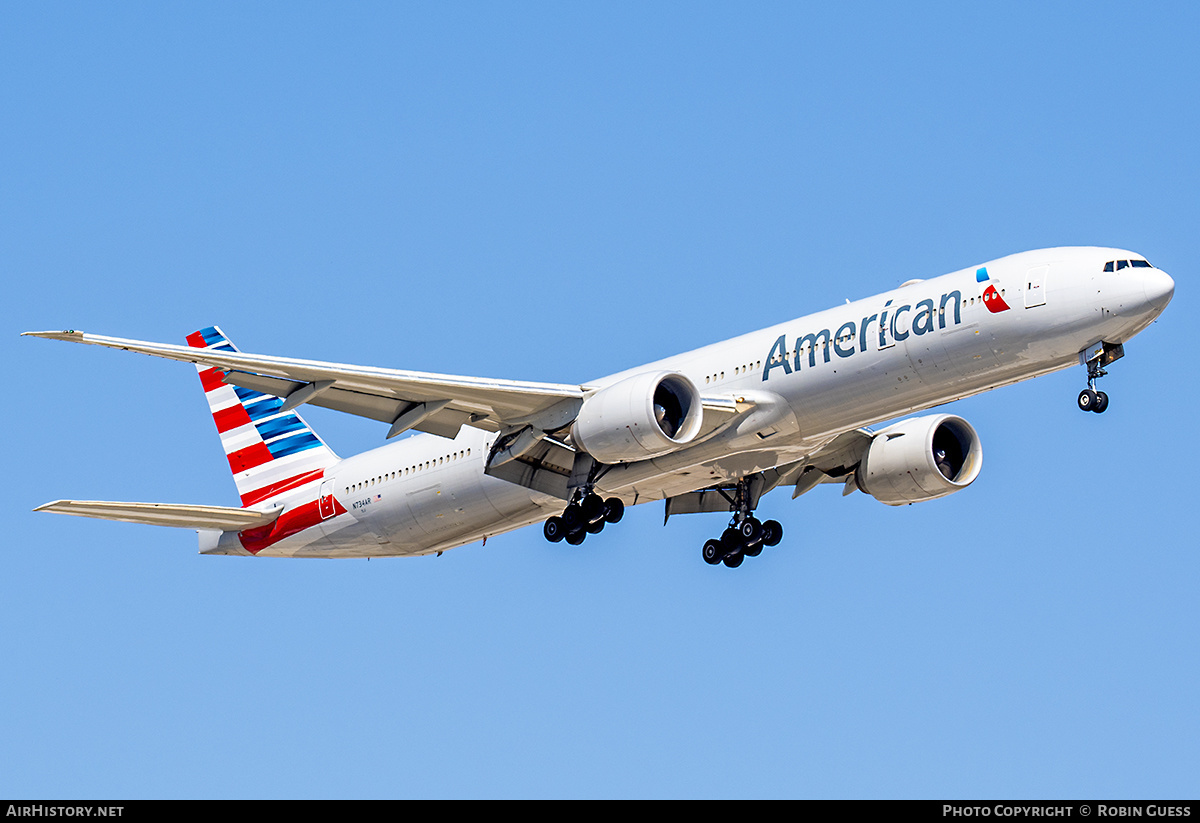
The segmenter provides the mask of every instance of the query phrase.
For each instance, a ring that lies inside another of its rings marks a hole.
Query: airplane
[[[626,506],[665,500],[665,515],[726,511],[729,526],[701,548],[704,561],[733,568],[782,541],[783,525],[753,516],[764,493],[789,486],[794,499],[822,484],[841,484],[844,495],[858,490],[892,507],[933,500],[965,489],[983,467],[980,438],[969,422],[951,413],[923,413],[945,403],[1077,365],[1086,368],[1086,386],[1076,398],[1079,410],[1103,413],[1110,399],[1095,383],[1124,352],[1124,344],[1155,321],[1174,296],[1173,278],[1133,251],[1100,247],[1062,247],[1019,253],[930,279],[912,279],[889,291],[582,384],[555,384],[433,374],[241,353],[216,326],[190,334],[185,347],[74,332],[25,332],[30,336],[103,346],[195,364],[241,499],[241,507],[58,500],[35,510],[195,529],[202,554],[334,558],[429,555],[541,522],[546,539],[575,545],[621,520]],[[340,459],[295,410],[306,403],[387,423],[387,444],[362,454]],[[867,427],[914,414],[875,431]]]

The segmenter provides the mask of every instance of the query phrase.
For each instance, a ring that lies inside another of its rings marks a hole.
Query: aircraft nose
[[[1166,272],[1156,269],[1145,269],[1143,273],[1143,284],[1147,301],[1160,312],[1164,310],[1173,297],[1175,285],[1173,280]]]

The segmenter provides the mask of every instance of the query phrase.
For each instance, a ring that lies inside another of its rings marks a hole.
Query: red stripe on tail
[[[260,442],[228,454],[228,459],[231,469],[235,474],[264,464],[272,460],[273,456],[265,443]]]
[[[249,425],[251,420],[244,407],[240,404],[235,405],[213,412],[213,417],[219,432],[223,433],[242,426]]]
[[[215,367],[199,372],[203,388],[206,393],[216,388],[226,385],[223,380],[225,373]]]

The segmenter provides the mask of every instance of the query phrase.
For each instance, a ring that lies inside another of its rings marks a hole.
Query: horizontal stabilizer
[[[38,507],[33,511],[43,511],[135,523],[201,530],[239,531],[268,524],[277,518],[282,509],[265,512],[229,507],[177,504],[97,501],[58,500]]]

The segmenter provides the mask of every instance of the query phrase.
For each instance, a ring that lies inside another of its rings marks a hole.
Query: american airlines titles
[[[775,341],[767,357],[762,379],[767,381],[773,368],[782,368],[785,375],[800,371],[803,353],[807,351],[808,367],[816,367],[818,349],[822,352],[825,364],[831,361],[831,351],[842,359],[867,350],[869,338],[877,338],[879,348],[898,342],[946,328],[948,324],[961,325],[962,294],[957,289],[942,295],[938,304],[932,299],[924,299],[913,305],[905,304],[892,308],[893,300],[888,300],[881,312],[863,318],[858,322],[849,319],[832,334],[828,328],[797,338],[793,351],[789,351],[784,333]]]

